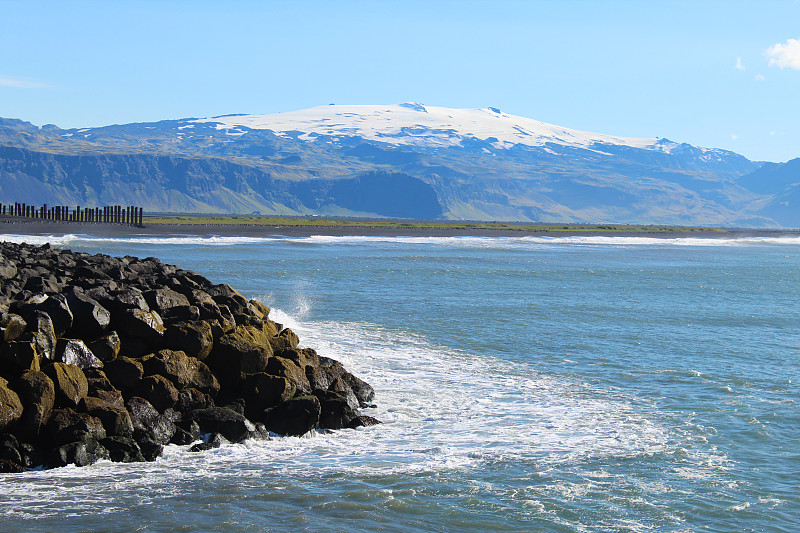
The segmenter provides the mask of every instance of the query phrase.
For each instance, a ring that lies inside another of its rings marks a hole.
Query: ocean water
[[[155,256],[232,286],[272,307],[272,317],[297,331],[303,344],[340,361],[375,387],[377,407],[364,412],[384,421],[379,426],[227,446],[198,455],[171,445],[155,463],[91,465],[0,476],[0,531],[49,531],[166,532],[337,531],[796,532],[800,524],[800,238],[722,240],[609,237],[536,238],[436,237],[190,237],[109,239],[80,235],[38,237],[6,235],[5,239],[115,255]]]

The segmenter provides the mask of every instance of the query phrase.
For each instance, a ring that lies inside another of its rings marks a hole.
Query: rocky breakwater
[[[334,360],[318,355],[312,348],[299,348],[297,334],[269,319],[270,308],[255,300],[248,300],[228,285],[213,283],[194,272],[161,263],[158,259],[93,255],[22,244],[0,243],[0,471],[11,472],[41,466],[87,465],[101,459],[127,462],[155,460],[167,444],[192,445],[193,452],[250,438],[270,438],[270,434],[299,436],[313,430],[353,428],[379,422],[357,410],[372,404],[374,390]]]

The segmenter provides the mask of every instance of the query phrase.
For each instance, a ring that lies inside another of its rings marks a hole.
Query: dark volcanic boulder
[[[110,401],[106,399],[91,396],[83,399],[81,407],[89,414],[101,420],[104,428],[108,436],[123,436],[127,437],[132,435],[134,430],[133,424],[130,415],[126,409],[114,401]]]
[[[0,256],[0,280],[5,281],[10,280],[16,276],[18,271],[16,267],[10,260],[5,257]]]
[[[196,273],[165,264],[155,258],[115,257],[35,246],[0,242],[0,471],[17,472],[40,466],[87,465],[104,458],[125,462],[157,459],[166,444],[189,445],[206,440],[192,449],[205,449],[250,438],[269,438],[269,432],[297,437],[317,428],[362,427],[378,422],[355,411],[375,397],[371,387],[345,370],[339,362],[319,356],[312,348],[300,348],[296,333],[269,319],[270,309],[256,300],[249,300],[227,284],[215,284]]]
[[[91,438],[83,440],[69,443],[54,448],[50,455],[48,463],[52,467],[60,467],[72,464],[79,466],[86,466],[94,463],[102,459],[110,459],[109,452],[95,439]]]
[[[55,388],[56,402],[63,403],[70,406],[77,406],[82,398],[86,397],[88,393],[88,382],[85,375],[81,369],[74,365],[57,362],[46,367],[43,371],[52,381]]]
[[[247,420],[243,415],[225,407],[209,407],[211,408],[199,409],[190,412],[185,419],[196,421],[203,433],[219,433],[231,442],[239,442],[247,438],[255,429],[254,425]]]
[[[101,440],[100,444],[107,449],[111,460],[115,462],[143,462],[145,459],[138,444],[133,438],[116,436],[112,436]]]
[[[120,316],[117,322],[119,330],[127,336],[139,338],[146,342],[153,343],[160,343],[163,337],[165,331],[165,327],[159,314],[154,311],[144,311],[140,309],[129,309],[114,317]]]
[[[150,311],[150,308],[141,290],[135,287],[127,287],[126,289],[110,293],[106,293],[105,297],[100,296],[99,294],[88,291],[89,294],[96,294],[95,298],[98,298],[112,313],[112,323],[117,316],[125,313],[125,311],[137,309],[143,311]]]
[[[304,371],[293,362],[291,360],[280,357],[271,357],[268,362],[265,369],[266,373],[285,378],[292,383],[299,394],[308,394],[313,390]]]
[[[158,444],[164,445],[169,443],[176,430],[175,420],[177,419],[176,413],[168,408],[163,414],[158,412],[148,401],[142,398],[133,396],[126,401],[126,406],[131,417],[132,422],[134,426],[134,437],[142,446],[142,439],[146,440],[151,439]],[[148,438],[141,437],[141,435],[148,435]],[[141,451],[145,452],[144,447]]]
[[[349,373],[346,373],[342,376],[342,380],[348,384],[350,388],[358,399],[361,407],[368,407],[374,399],[375,393],[373,388],[367,383],[355,376]]]
[[[274,407],[294,396],[296,388],[288,378],[262,373],[248,375],[243,386],[246,413],[250,419],[262,420],[266,409]]]
[[[24,461],[23,457],[23,453],[20,449],[20,445],[17,439],[13,435],[6,433],[0,433],[0,459],[7,460],[19,465],[22,465]]]
[[[159,312],[163,312],[169,309],[182,306],[187,307],[191,304],[186,296],[167,287],[152,290],[145,292],[144,296],[150,308]]]
[[[8,387],[8,382],[4,379],[0,377],[0,431],[4,431],[11,426],[22,417],[23,411],[23,406],[17,393]]]
[[[211,396],[196,389],[192,388],[188,388],[180,391],[178,401],[175,407],[176,410],[182,413],[187,413],[192,410],[205,408],[214,406],[214,401]]]
[[[221,447],[224,444],[229,444],[229,441],[225,437],[218,433],[213,433],[207,441],[193,445],[190,449],[190,452],[199,452],[217,448]]]
[[[172,383],[165,377],[158,375],[151,375],[143,378],[135,390],[136,395],[147,400],[159,411],[163,411],[174,406],[178,400],[178,391]]]
[[[27,327],[27,322],[19,315],[12,313],[0,313],[0,337],[6,341],[11,341],[16,339],[23,335]]]
[[[33,276],[28,278],[23,288],[23,290],[32,292],[45,294],[50,293],[56,293],[60,292],[60,288],[56,279],[52,276],[45,277],[39,276]]]
[[[54,409],[45,427],[44,432],[47,444],[51,447],[57,447],[70,442],[77,442],[89,439],[94,439],[98,440],[106,437],[106,433],[102,423],[99,419],[86,413],[80,413],[70,409]]]
[[[287,328],[278,333],[278,335],[271,338],[270,343],[272,344],[273,350],[276,354],[280,354],[284,351],[297,348],[299,340],[296,334],[291,329]]]
[[[145,374],[142,363],[134,359],[125,356],[121,356],[106,363],[104,367],[105,372],[108,378],[115,387],[124,390],[136,388]]]
[[[81,339],[62,339],[58,340],[56,348],[57,360],[66,364],[74,365],[83,370],[90,368],[102,368],[103,364],[91,351]]]
[[[206,359],[212,350],[213,344],[213,335],[211,326],[205,321],[200,320],[192,322],[180,322],[169,326],[166,332],[165,343],[170,349],[182,351],[202,361]]]
[[[11,341],[5,343],[0,346],[0,363],[3,367],[16,373],[32,370],[40,370],[40,358],[35,345],[34,341]]]
[[[25,472],[25,467],[15,462],[4,459],[0,459],[0,473],[20,473]]]
[[[165,323],[186,322],[193,322],[201,319],[201,314],[198,307],[189,305],[190,306],[177,306],[161,311],[161,315]]]
[[[147,374],[159,374],[170,380],[178,389],[193,388],[214,396],[219,390],[219,384],[209,368],[204,363],[193,357],[189,357],[182,351],[165,350],[164,349],[145,360]]]
[[[35,310],[46,313],[51,318],[56,336],[61,336],[72,327],[73,318],[73,314],[69,307],[65,296],[61,294],[50,294],[42,303],[35,306]]]
[[[116,331],[112,331],[104,335],[89,342],[88,347],[95,356],[102,361],[110,361],[116,358],[120,352],[121,346],[121,340]]]
[[[346,398],[336,392],[317,390],[313,393],[320,403],[321,411],[319,423],[319,427],[330,429],[341,429],[347,427],[350,423],[358,414],[349,404]]]
[[[368,427],[380,424],[380,420],[370,416],[364,415],[358,415],[348,424],[347,428],[354,429],[360,427]]]
[[[362,405],[361,403],[354,393],[349,385],[341,378],[336,378],[331,384],[328,389],[328,391],[334,392],[346,399],[349,406],[354,410],[367,405]]]
[[[44,372],[34,371],[27,371],[16,381],[16,389],[24,406],[22,417],[19,424],[21,435],[30,440],[38,436],[42,428],[49,418],[55,403],[55,388],[51,379]]]
[[[28,322],[27,335],[23,338],[30,338],[34,344],[36,351],[40,357],[49,360],[55,360],[56,339],[56,335],[52,320],[49,315],[41,311],[37,311],[28,317],[27,324]]]
[[[268,411],[265,416],[264,425],[272,432],[280,435],[299,436],[319,427],[321,408],[319,400],[314,396],[308,395],[291,399]]]
[[[219,377],[223,385],[229,387],[238,387],[245,374],[262,372],[265,368],[272,352],[267,347],[247,342],[228,335],[225,335],[216,342],[209,358],[209,365]]]
[[[154,461],[162,455],[164,443],[160,442],[164,440],[151,431],[137,429],[134,433],[134,439],[140,450],[141,454],[145,461]]]
[[[67,302],[73,314],[73,321],[72,325],[73,335],[79,335],[85,338],[93,338],[101,335],[109,328],[111,317],[111,313],[97,301],[84,293],[81,289],[75,289],[67,294]]]

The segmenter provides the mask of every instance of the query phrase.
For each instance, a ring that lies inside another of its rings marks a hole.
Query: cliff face
[[[148,211],[175,212],[287,214],[329,213],[333,214],[362,213],[401,218],[439,218],[442,214],[442,209],[431,186],[412,176],[377,172],[364,173],[352,178],[335,180],[325,179],[294,180],[275,179],[268,171],[218,158],[191,158],[163,155],[131,154],[68,155],[37,152],[21,148],[0,146],[0,198],[33,204],[102,205],[125,202],[148,207]]]

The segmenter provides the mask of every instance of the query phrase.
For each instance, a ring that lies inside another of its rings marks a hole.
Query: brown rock
[[[74,365],[57,362],[46,367],[43,371],[53,382],[55,388],[56,404],[74,407],[78,405],[81,399],[87,396],[88,392],[88,382],[86,377],[82,370]]]
[[[7,368],[13,368],[15,372],[23,372],[29,370],[34,370],[38,371],[40,368],[40,358],[36,348],[36,344],[32,341],[10,341],[0,346],[0,363]]]
[[[119,328],[121,332],[128,336],[140,338],[145,341],[154,342],[161,342],[165,331],[165,327],[159,314],[154,311],[144,311],[140,309],[128,309],[121,315],[119,323]]]
[[[276,356],[270,358],[265,370],[266,373],[285,378],[291,382],[299,395],[308,394],[313,390],[307,378],[305,372],[293,362],[291,360]]]
[[[193,410],[215,406],[214,401],[211,396],[196,389],[192,388],[180,390],[178,402],[175,407],[176,410],[182,413],[186,413]]]
[[[166,377],[179,389],[194,388],[213,396],[219,392],[220,385],[206,364],[193,357],[189,357],[182,351],[162,350],[147,359],[146,370],[148,374],[156,374]]]
[[[50,417],[55,401],[55,388],[52,380],[45,373],[38,371],[27,371],[16,381],[16,389],[23,404],[24,408],[20,425],[22,436],[31,439],[38,435]]]
[[[262,303],[254,299],[249,301],[250,306],[255,310],[259,317],[265,320],[268,319],[269,313],[270,315],[271,309]]]
[[[129,357],[121,356],[113,360],[106,363],[104,369],[108,378],[115,387],[124,390],[134,389],[140,382],[144,374],[143,364]]]
[[[212,350],[213,344],[213,336],[212,329],[208,322],[204,321],[197,321],[193,322],[181,322],[171,325],[167,328],[165,340],[166,346],[174,350],[180,350],[202,361],[206,359]]]
[[[264,423],[269,430],[280,435],[299,436],[319,427],[321,408],[319,400],[314,396],[309,395],[293,398],[266,412]]]
[[[320,359],[315,350],[309,348],[299,349],[287,349],[280,353],[279,356],[293,361],[298,366],[305,371],[307,366],[317,367],[320,363]]]
[[[21,418],[23,413],[23,406],[17,393],[12,390],[8,387],[8,382],[4,379],[0,377],[0,432],[4,431],[11,426]]]
[[[273,348],[273,350],[277,355],[287,350],[297,348],[299,340],[296,334],[290,328],[285,328],[276,336],[270,338],[270,342]]]
[[[119,392],[110,381],[103,370],[99,369],[88,369],[83,371],[86,376],[89,388],[88,396],[97,396],[96,391],[108,391]]]
[[[116,331],[111,331],[111,332],[88,343],[88,347],[97,358],[104,362],[112,360],[119,355],[121,347],[121,341],[119,336]]]
[[[269,346],[260,346],[225,335],[216,342],[209,358],[209,364],[226,387],[238,387],[245,374],[255,373],[264,371],[271,354]]]
[[[136,395],[146,400],[160,412],[172,407],[177,403],[179,395],[178,391],[172,383],[164,376],[156,375],[144,377],[136,389]]]
[[[115,398],[113,403],[105,399],[96,397],[87,397],[82,400],[82,408],[89,414],[99,419],[102,423],[107,436],[116,436],[127,437],[133,434],[134,429],[130,415],[121,402],[121,395],[118,403]]]
[[[56,447],[68,443],[92,439],[99,440],[106,437],[105,430],[101,420],[86,413],[79,413],[71,409],[55,409],[48,421],[44,430],[47,440],[47,444],[51,447]]]
[[[265,410],[275,406],[293,397],[296,391],[295,385],[288,378],[262,373],[247,375],[242,391],[245,402],[245,408],[248,418],[255,420],[262,420]]]
[[[24,332],[27,326],[27,324],[21,316],[13,313],[2,313],[0,316],[0,334],[5,341],[10,341],[19,338]]]

